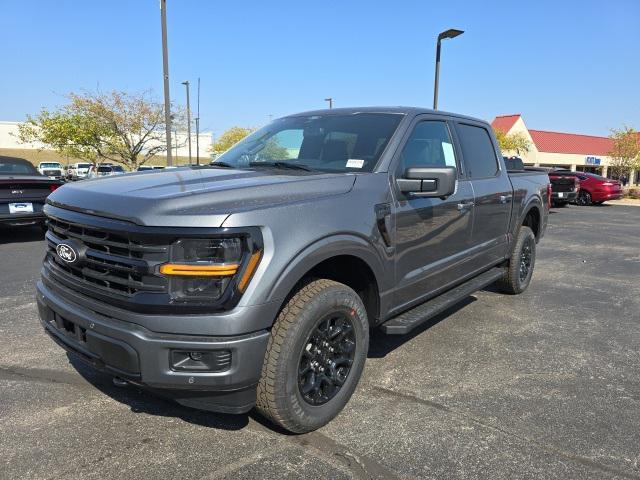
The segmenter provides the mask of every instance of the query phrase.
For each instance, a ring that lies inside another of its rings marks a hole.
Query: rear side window
[[[497,159],[493,144],[487,130],[481,127],[463,124],[459,124],[458,129],[460,133],[460,139],[465,165],[471,179],[476,179],[496,176],[498,169]]]

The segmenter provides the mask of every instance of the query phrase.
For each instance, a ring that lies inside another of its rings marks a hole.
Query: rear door
[[[456,122],[456,130],[461,148],[466,178],[470,181],[474,196],[474,222],[472,232],[472,249],[470,254],[473,258],[473,266],[479,269],[495,264],[503,259],[507,253],[509,242],[508,235],[513,196],[513,189],[506,170],[500,160],[500,153],[493,141],[486,123],[463,120]]]
[[[415,304],[448,285],[459,280],[468,271],[465,252],[469,248],[473,221],[473,195],[470,183],[461,172],[452,132],[453,125],[441,117],[433,115],[421,115],[416,118],[394,160],[392,184],[395,200],[393,207],[395,218],[396,287],[395,306],[398,310]],[[459,172],[456,193],[444,199],[405,195],[400,192],[395,181],[410,167],[434,167],[439,166],[455,166]]]

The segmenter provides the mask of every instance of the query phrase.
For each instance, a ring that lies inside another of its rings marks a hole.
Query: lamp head
[[[464,31],[456,29],[450,29],[440,33],[438,36],[438,40],[440,40],[450,38],[454,38],[464,33]]]

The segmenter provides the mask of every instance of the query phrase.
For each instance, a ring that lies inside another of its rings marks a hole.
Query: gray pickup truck
[[[62,347],[123,382],[141,386],[189,406],[216,412],[244,413],[256,406],[260,413],[291,432],[306,432],[326,424],[342,410],[357,386],[367,355],[370,330],[377,328],[389,335],[404,334],[481,288],[496,282],[505,293],[518,294],[530,285],[537,243],[545,233],[549,204],[549,179],[543,172],[508,172],[488,123],[460,115],[415,108],[384,108],[327,109],[288,116],[274,121],[241,141],[208,166],[144,172],[65,185],[50,196],[44,209],[48,219],[47,250],[36,297],[44,330]]]

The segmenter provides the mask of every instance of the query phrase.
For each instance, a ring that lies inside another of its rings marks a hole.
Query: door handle
[[[501,195],[499,198],[501,203],[503,204],[508,202],[512,200],[512,195]]]
[[[476,204],[472,201],[464,201],[457,204],[457,208],[459,211],[463,211],[474,206]]]

